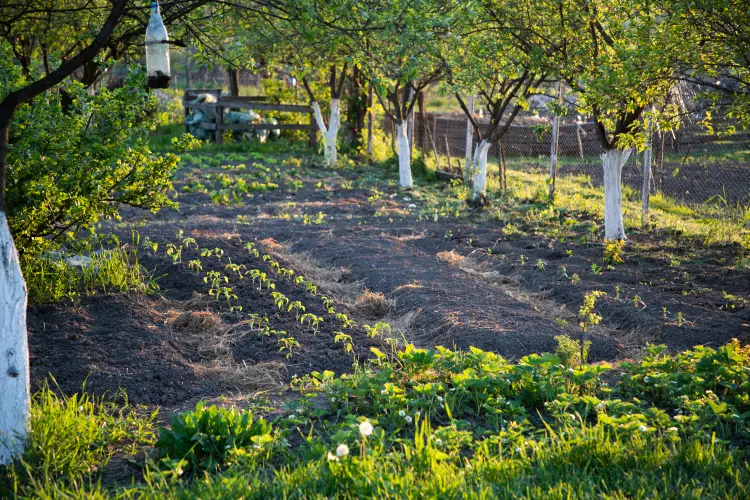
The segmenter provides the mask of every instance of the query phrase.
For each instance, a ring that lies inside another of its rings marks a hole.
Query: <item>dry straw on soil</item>
[[[369,320],[381,320],[388,317],[395,309],[395,300],[386,298],[382,292],[374,292],[366,290],[356,298],[353,304],[352,310],[356,316]]]
[[[253,332],[251,321],[243,321],[229,325],[224,322],[220,315],[209,309],[210,301],[203,295],[195,294],[190,300],[182,302],[169,302],[167,308],[163,313],[165,323],[175,344],[181,348],[186,356],[193,361],[192,365],[197,374],[217,382],[226,389],[251,390],[272,390],[280,387],[283,382],[285,368],[282,362],[269,362],[250,364],[235,361],[233,357],[233,346],[245,336]]]

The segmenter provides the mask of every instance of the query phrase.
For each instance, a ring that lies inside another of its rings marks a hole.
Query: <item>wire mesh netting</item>
[[[678,130],[652,134],[652,166],[651,193],[658,192],[687,204],[700,204],[708,202],[719,202],[726,205],[750,205],[750,132],[741,130],[729,135],[711,134],[694,123],[684,123]],[[492,145],[488,155],[489,161],[496,163],[503,161],[508,170],[521,170],[540,173],[549,173],[552,141],[552,131],[548,120],[538,124],[512,125],[500,142]],[[603,150],[592,123],[563,123],[559,126],[557,176],[586,175],[594,185],[602,185],[603,173],[600,155]],[[426,152],[451,157],[450,166],[454,170],[463,166],[466,153],[466,118],[454,115],[444,116],[426,114],[426,129],[422,120],[415,116],[413,137],[414,145]],[[623,170],[623,183],[639,191],[642,185],[644,153],[631,155]],[[383,124],[389,132],[392,125],[387,119]],[[480,120],[480,126],[489,124]]]

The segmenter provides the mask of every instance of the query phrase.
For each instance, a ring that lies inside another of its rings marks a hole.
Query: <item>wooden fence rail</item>
[[[285,104],[270,102],[266,96],[221,96],[221,90],[211,89],[187,89],[183,97],[183,105],[186,117],[192,109],[215,112],[216,119],[215,123],[201,123],[200,128],[215,131],[215,139],[217,144],[222,144],[223,130],[242,131],[265,130],[309,130],[309,144],[314,147],[317,141],[317,127],[314,116],[314,109],[310,106]],[[272,111],[305,114],[309,115],[307,124],[286,124],[282,123],[276,124],[267,123],[257,124],[250,123],[230,124],[224,123],[224,113],[226,109],[242,109],[262,111]],[[208,93],[217,97],[217,102],[208,104],[191,104],[192,100],[201,93]]]

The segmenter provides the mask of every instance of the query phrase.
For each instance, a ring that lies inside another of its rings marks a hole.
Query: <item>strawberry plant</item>
[[[163,463],[172,469],[185,469],[189,475],[202,471],[215,471],[235,463],[245,455],[258,452],[273,441],[271,425],[263,419],[253,419],[252,413],[247,411],[241,412],[233,409],[219,408],[212,406],[205,408],[202,402],[198,402],[194,411],[184,412],[172,417],[170,428],[163,427],[159,429],[159,437],[156,446]]]

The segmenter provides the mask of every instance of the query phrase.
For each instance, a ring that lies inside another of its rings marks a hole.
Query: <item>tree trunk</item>
[[[483,205],[486,203],[486,195],[487,173],[486,169],[487,155],[490,148],[490,143],[484,138],[477,146],[472,162],[471,169],[474,173],[473,199],[473,203]]]
[[[604,179],[605,227],[605,239],[609,239],[613,240],[617,239],[622,240],[626,239],[623,220],[622,209],[622,190],[621,179],[622,169],[631,154],[631,149],[623,150],[613,149],[601,154],[601,158],[603,163]]]
[[[414,110],[412,107],[408,115],[407,130],[407,136],[409,151],[409,162],[413,161],[413,149],[414,143],[413,139],[414,135]],[[415,89],[411,88],[409,94],[409,103],[413,102]],[[400,143],[399,146],[400,149]]]
[[[328,126],[326,127],[318,101],[312,101],[312,106],[315,113],[316,122],[323,138],[324,142],[324,158],[327,166],[337,166],[337,147],[338,133],[340,126],[340,100],[337,98],[332,98],[330,104],[330,118]]]
[[[239,96],[239,70],[235,68],[231,68],[227,70],[228,76],[229,90],[230,96]]]
[[[413,183],[410,165],[410,148],[407,127],[408,129],[408,124],[405,122],[397,123],[398,160],[399,166],[399,185],[402,187],[412,187]]]
[[[420,91],[417,98],[418,102],[419,116],[419,120],[421,125],[420,146],[423,151],[427,150],[429,144],[428,139],[428,135],[429,127],[427,117],[426,108],[426,104],[425,91]]]
[[[22,275],[17,252],[10,232],[5,213],[0,210],[0,333],[0,411],[0,464],[9,463],[13,457],[22,453],[24,448],[29,426],[30,394],[29,381],[29,365],[26,323],[27,290]]]
[[[346,99],[346,126],[347,140],[356,150],[361,146],[362,133],[365,126],[365,119],[367,115],[368,101],[368,97],[365,93],[362,81],[362,74],[358,67],[354,65],[349,80],[349,94]]]

